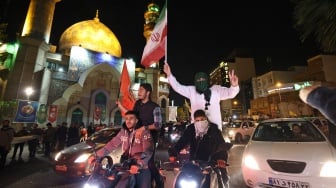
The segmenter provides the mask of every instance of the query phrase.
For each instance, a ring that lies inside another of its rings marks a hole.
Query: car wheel
[[[239,144],[243,142],[243,139],[241,134],[237,134],[235,138],[236,143],[240,143]]]

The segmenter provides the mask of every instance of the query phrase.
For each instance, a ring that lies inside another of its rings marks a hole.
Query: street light
[[[25,94],[27,95],[27,99],[29,102],[29,97],[31,96],[34,91],[32,87],[28,87],[25,89]]]

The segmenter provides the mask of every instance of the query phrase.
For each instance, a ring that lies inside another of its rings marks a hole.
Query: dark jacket
[[[11,147],[11,144],[13,140],[15,132],[14,129],[8,126],[3,126],[0,130],[0,147],[4,147],[5,149],[9,151]]]
[[[226,144],[225,143],[225,141],[223,137],[221,132],[216,124],[210,123],[209,128],[207,132],[201,139],[198,139],[194,136],[196,135],[195,128],[194,124],[189,125],[185,131],[184,132],[182,136],[172,149],[171,147],[168,152],[170,156],[177,156],[177,153],[187,146],[190,145],[190,159],[193,160],[199,160],[208,161],[210,156],[216,152],[220,145]],[[228,149],[231,148],[231,144],[227,143],[228,147]],[[222,158],[227,161],[227,155]]]
[[[155,108],[160,108],[160,106],[156,103],[150,100],[148,102],[144,103],[143,104],[141,100],[137,100],[134,106],[133,110],[136,111],[139,115],[139,119],[140,119],[142,123],[141,125],[136,127],[136,129],[142,126],[146,126],[150,125],[154,123],[154,125],[158,128],[155,130],[150,130],[150,132],[153,138],[155,143],[158,141],[158,135],[160,128],[161,130],[162,123],[160,122],[155,122],[154,117],[155,116],[154,111]]]

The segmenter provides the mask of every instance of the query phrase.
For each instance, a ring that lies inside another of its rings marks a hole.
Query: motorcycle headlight
[[[320,172],[320,176],[323,177],[331,177],[335,178],[336,176],[336,162],[334,161],[329,161],[325,163],[325,165],[324,163]]]
[[[83,188],[99,188],[99,186],[95,184],[93,184],[85,183]]]
[[[199,187],[198,186],[197,182],[195,180],[191,180],[181,179],[179,182],[180,187],[195,188]]]
[[[87,161],[87,159],[92,155],[88,153],[84,153],[86,154],[82,154],[78,157],[76,159],[74,162],[77,163],[81,163]]]

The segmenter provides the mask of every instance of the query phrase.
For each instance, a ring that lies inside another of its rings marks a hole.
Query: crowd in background
[[[72,123],[69,127],[66,121],[54,126],[49,122],[41,126],[36,123],[27,126],[27,124],[19,123],[12,127],[9,120],[2,120],[0,127],[0,169],[4,168],[6,164],[8,155],[11,151],[10,163],[23,162],[26,156],[22,156],[24,153],[25,146],[27,143],[29,156],[27,156],[30,160],[35,158],[37,154],[39,154],[45,157],[50,158],[52,153],[62,150],[66,147],[79,143],[84,141],[95,132],[108,126],[103,124],[101,125],[94,125],[91,123],[87,126],[84,125],[84,123]]]

